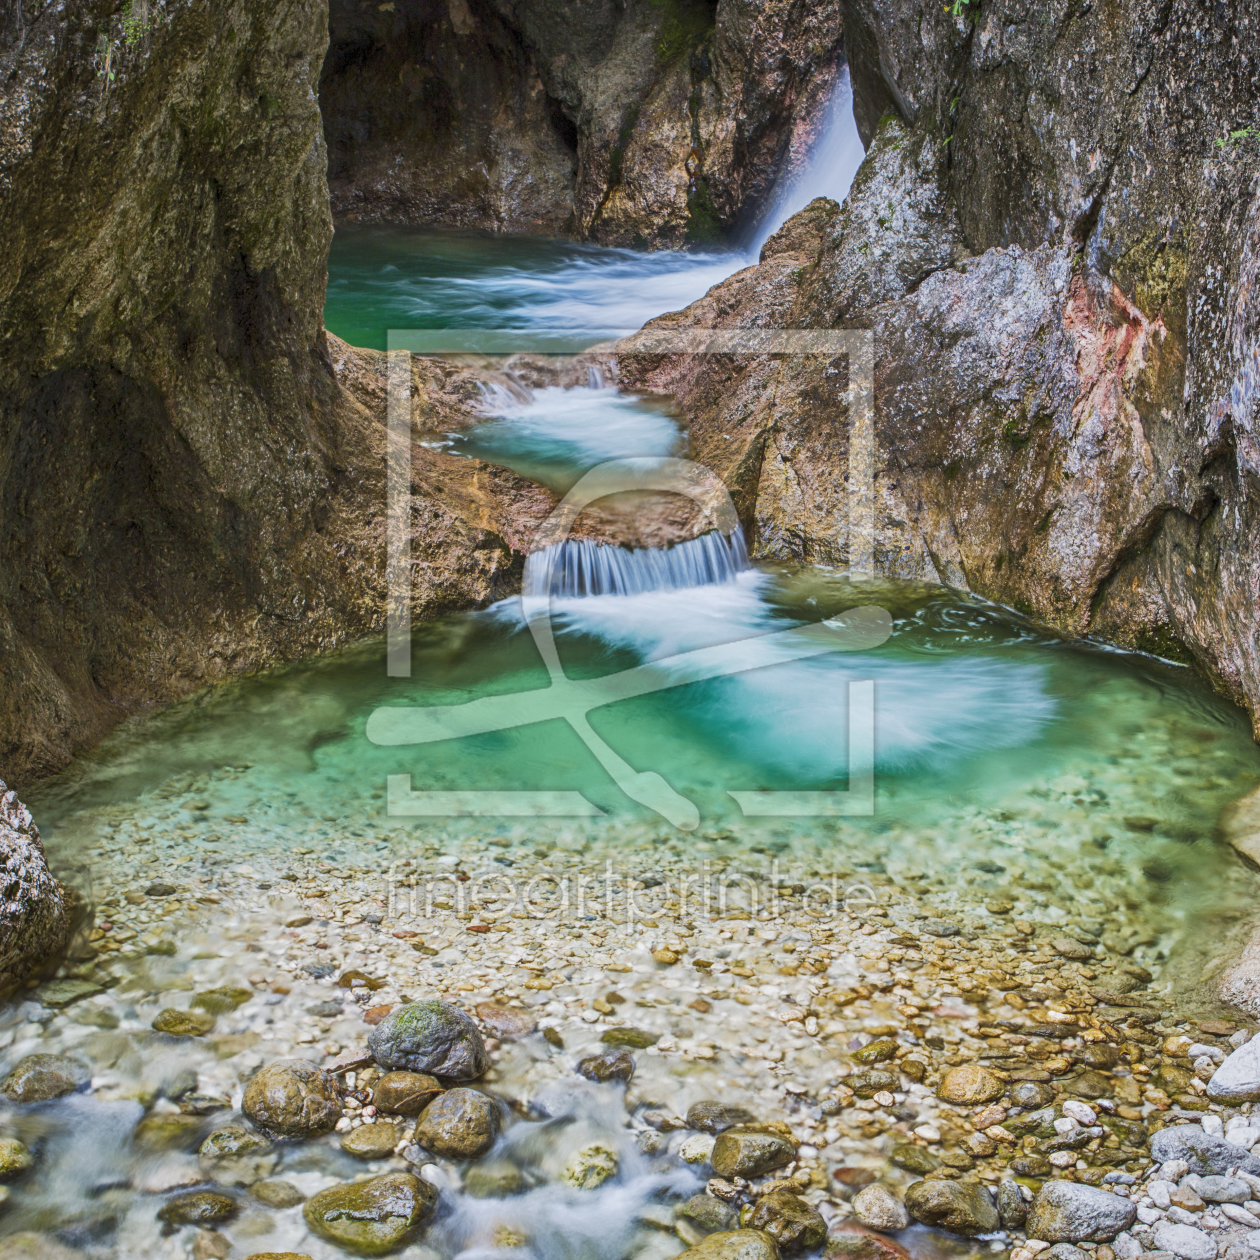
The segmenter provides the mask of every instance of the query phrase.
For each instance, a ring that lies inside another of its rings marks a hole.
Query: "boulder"
[[[1054,1243],[1109,1242],[1133,1223],[1136,1217],[1136,1207],[1131,1201],[1105,1190],[1074,1182],[1052,1181],[1043,1186],[1035,1197],[1025,1225],[1027,1237]]]
[[[65,949],[84,909],[77,894],[52,877],[38,830],[30,814],[15,794],[0,780],[0,868],[6,895],[0,900],[0,994],[12,990]],[[0,611],[0,625],[5,623]]]
[[[827,1232],[826,1223],[818,1211],[798,1195],[786,1190],[774,1190],[757,1198],[746,1221],[741,1222],[749,1227],[769,1234],[783,1251],[812,1251],[821,1244]]]
[[[274,1138],[307,1138],[332,1130],[342,1114],[341,1095],[336,1079],[329,1073],[302,1060],[277,1060],[261,1069],[247,1084],[242,1103],[243,1114],[263,1133]]]
[[[778,1260],[779,1252],[777,1244],[770,1235],[755,1229],[738,1229],[711,1234],[693,1246],[680,1253],[676,1260]]]
[[[383,1256],[413,1241],[433,1217],[438,1197],[437,1190],[429,1183],[409,1173],[390,1173],[366,1181],[334,1185],[314,1195],[304,1206],[303,1215],[308,1227],[322,1239],[355,1254],[366,1256]]]
[[[936,1180],[915,1182],[905,1191],[905,1205],[910,1215],[917,1221],[963,1235],[974,1236],[995,1232],[1000,1226],[999,1214],[986,1188],[979,1183]]]
[[[1252,1175],[1260,1175],[1260,1160],[1223,1137],[1207,1134],[1200,1124],[1171,1125],[1162,1129],[1152,1137],[1150,1146],[1152,1158],[1157,1165],[1174,1160],[1184,1161],[1191,1172],[1201,1175],[1225,1175],[1235,1168]]]
[[[1260,1100],[1260,1034],[1230,1054],[1212,1075],[1207,1085],[1208,1096],[1214,1101],[1226,1104],[1236,1104]]]
[[[791,1139],[774,1129],[755,1125],[737,1125],[721,1133],[717,1138],[710,1159],[711,1166],[718,1177],[729,1178],[737,1176],[752,1178],[785,1166],[796,1158],[796,1145]]]
[[[379,1111],[406,1116],[418,1116],[436,1096],[442,1092],[443,1086],[432,1075],[403,1071],[395,1071],[384,1074],[373,1084],[373,1103]]]
[[[434,999],[406,1004],[394,1011],[378,1024],[368,1036],[368,1048],[379,1065],[390,1070],[400,1069],[460,1081],[477,1079],[489,1069],[490,1061],[481,1034],[473,1020],[461,1010],[443,1001]]]
[[[476,1159],[487,1153],[499,1133],[500,1115],[498,1104],[486,1095],[468,1088],[456,1088],[441,1094],[429,1104],[421,1115],[415,1129],[415,1141],[435,1154],[457,1159]]]
[[[854,1217],[859,1224],[878,1231],[896,1232],[909,1226],[909,1216],[903,1203],[889,1190],[877,1184],[863,1187],[853,1199]]]
[[[91,1076],[90,1069],[78,1061],[62,1056],[47,1054],[35,1054],[22,1059],[0,1083],[0,1093],[13,1102],[22,1103],[43,1102],[83,1089],[89,1084]]]

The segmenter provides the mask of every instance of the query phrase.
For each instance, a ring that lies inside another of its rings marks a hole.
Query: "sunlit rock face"
[[[320,83],[333,213],[361,219],[575,235],[604,244],[654,248],[710,243],[747,228],[763,208],[779,173],[803,161],[835,82],[843,54],[838,0],[764,4],[741,0],[714,6],[709,0],[570,0],[561,4],[531,0],[400,0],[391,6],[331,0],[331,43]]]
[[[844,208],[819,201],[769,243],[759,267],[729,280],[668,324],[872,328],[877,441],[875,566],[883,573],[937,579],[990,596],[1074,633],[1092,633],[1199,665],[1254,716],[1260,708],[1260,561],[1256,375],[1260,354],[1260,207],[1254,176],[1257,139],[1239,124],[1260,73],[1260,37],[1246,5],[1229,5],[1209,32],[1189,3],[1157,15],[1137,3],[1056,23],[1011,2],[960,15],[891,0],[849,0],[843,7],[858,126],[870,149]],[[624,358],[626,380],[680,392],[696,452],[728,478],[757,551],[847,564],[848,375],[816,361],[643,359]]]

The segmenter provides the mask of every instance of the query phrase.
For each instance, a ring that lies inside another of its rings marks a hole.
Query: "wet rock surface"
[[[408,1173],[391,1173],[362,1182],[333,1186],[319,1192],[306,1203],[302,1214],[310,1229],[321,1238],[355,1254],[370,1256],[386,1255],[414,1240],[432,1217],[436,1207],[437,1191],[427,1182]]]
[[[17,1064],[0,1083],[0,1093],[13,1102],[23,1103],[42,1102],[76,1092],[87,1085],[91,1074],[87,1066],[76,1060],[56,1055],[36,1054],[27,1057]]]
[[[774,1240],[766,1233],[753,1229],[739,1229],[711,1234],[696,1245],[680,1253],[690,1260],[777,1260],[779,1252]]]
[[[434,1077],[426,1074],[403,1071],[391,1071],[380,1077],[375,1083],[373,1091],[373,1102],[378,1110],[406,1116],[418,1116],[444,1087]]]
[[[972,1236],[994,1232],[1000,1225],[998,1214],[986,1187],[976,1183],[963,1183],[942,1180],[916,1182],[907,1188],[904,1205],[915,1220],[960,1234]]]
[[[459,1081],[476,1079],[484,1074],[490,1064],[480,1032],[466,1013],[445,1002],[431,1000],[408,1004],[387,1016],[368,1037],[368,1047],[379,1065],[388,1069],[431,1074],[438,1077]]]
[[[796,1150],[794,1143],[780,1132],[755,1125],[737,1125],[723,1131],[718,1137],[713,1148],[711,1162],[715,1173],[722,1177],[752,1177],[780,1168],[791,1162]]]
[[[262,1132],[276,1137],[305,1138],[332,1130],[341,1114],[340,1093],[334,1078],[322,1069],[299,1060],[283,1060],[267,1065],[251,1079],[244,1093],[241,1111]]]
[[[826,1222],[816,1209],[798,1195],[786,1190],[775,1190],[760,1196],[744,1224],[749,1228],[763,1231],[771,1236],[783,1252],[811,1251],[821,1244],[826,1234]]]
[[[486,1153],[498,1135],[500,1119],[498,1105],[488,1095],[466,1088],[456,1088],[448,1091],[429,1104],[420,1117],[415,1129],[416,1140],[428,1150],[455,1159],[475,1159]]]

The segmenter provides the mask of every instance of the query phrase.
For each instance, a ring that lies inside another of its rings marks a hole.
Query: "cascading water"
[[[536,597],[553,596],[567,598],[605,595],[623,596],[687,589],[731,581],[751,567],[742,531],[737,527],[728,537],[717,530],[671,547],[632,549],[571,539],[530,555],[526,563],[523,584],[524,594]]]

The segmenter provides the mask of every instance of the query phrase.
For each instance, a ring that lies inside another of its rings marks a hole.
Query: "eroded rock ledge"
[[[768,244],[760,262],[657,327],[865,327],[875,332],[877,571],[941,581],[1003,602],[1075,635],[1095,635],[1196,664],[1260,723],[1260,495],[1255,386],[1260,337],[1255,278],[1260,257],[1260,195],[1252,136],[1233,136],[1260,83],[1260,39],[1247,6],[1227,4],[1209,26],[1191,3],[1072,13],[1048,20],[1012,0],[986,4],[976,19],[900,1],[846,0],[844,11],[859,122],[871,146],[845,207],[819,201]],[[726,477],[761,555],[848,563],[846,365],[799,360],[622,356],[626,381],[676,393],[692,427],[694,454]]]

